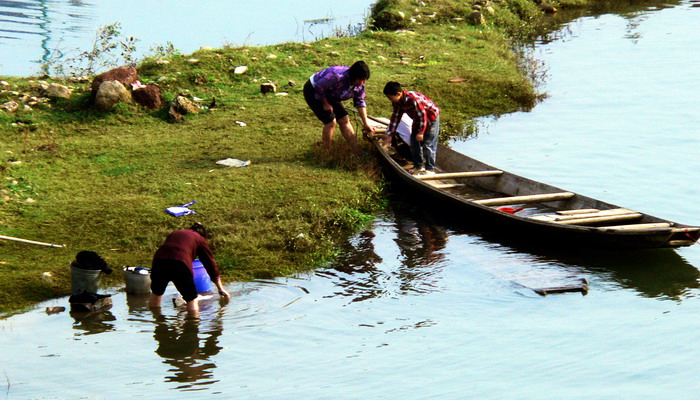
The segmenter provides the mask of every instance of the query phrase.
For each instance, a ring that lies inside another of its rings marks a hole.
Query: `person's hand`
[[[223,288],[219,288],[219,295],[222,297],[229,299],[231,297],[230,293],[229,293]]]
[[[324,110],[329,112],[333,112],[333,108],[331,104],[324,98],[322,101],[322,105]]]
[[[418,134],[416,135],[416,139],[418,142],[422,142],[424,139],[424,135],[422,134]]]
[[[391,136],[388,134],[384,135],[383,144],[386,148],[387,147],[391,145]]]

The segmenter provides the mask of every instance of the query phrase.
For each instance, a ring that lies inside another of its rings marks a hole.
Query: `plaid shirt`
[[[336,103],[353,98],[353,103],[356,108],[361,108],[366,107],[364,85],[358,86],[352,86],[349,76],[349,67],[345,66],[331,66],[312,75],[311,82],[314,88],[314,97],[319,101],[325,98],[331,103]]]
[[[387,131],[390,133],[396,132],[402,116],[405,112],[413,119],[412,135],[423,134],[431,121],[435,121],[439,115],[440,110],[430,98],[418,92],[412,91],[403,91],[403,95],[399,103],[393,105],[393,113],[391,117],[389,126]]]

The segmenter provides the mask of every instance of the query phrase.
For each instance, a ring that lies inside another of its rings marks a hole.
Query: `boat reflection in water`
[[[401,192],[394,192],[389,212],[374,222],[372,229],[359,233],[342,245],[342,253],[328,269],[317,270],[314,274],[333,280],[335,287],[334,296],[344,296],[355,302],[374,298],[424,294],[444,290],[446,283],[441,284],[447,268],[472,268],[514,283],[513,289],[519,293],[532,293],[528,289],[563,286],[587,279],[591,291],[630,289],[645,297],[675,300],[681,300],[690,295],[691,290],[700,288],[700,272],[675,250],[663,249],[616,251],[571,246],[558,248],[546,244],[538,245],[536,241],[520,241],[515,238],[479,229],[473,232],[464,222],[457,223],[453,214],[427,209],[425,204],[417,204],[402,196]]]

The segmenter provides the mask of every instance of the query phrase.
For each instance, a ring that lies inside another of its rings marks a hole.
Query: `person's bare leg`
[[[324,125],[322,133],[322,139],[324,147],[329,150],[331,150],[334,131],[337,124],[336,119]]]
[[[198,313],[199,309],[198,302],[198,298],[193,299],[195,300],[189,301],[187,303],[187,309],[188,313]]]
[[[154,295],[156,294],[151,293],[149,299],[149,307],[154,308],[160,308],[161,304],[162,296]]]
[[[350,145],[353,151],[357,153],[360,152],[356,135],[353,127],[350,121],[349,116],[346,115],[338,121],[341,133],[342,133],[345,139]]]

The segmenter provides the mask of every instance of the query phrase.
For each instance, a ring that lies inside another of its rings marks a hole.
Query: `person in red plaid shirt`
[[[408,114],[413,120],[410,145],[413,162],[413,169],[408,172],[415,174],[434,174],[439,132],[439,114],[440,110],[430,98],[416,91],[405,91],[398,82],[389,81],[385,86],[383,92],[393,104],[393,111],[387,131],[387,141],[391,141],[391,135],[397,131],[401,118],[404,113]]]

